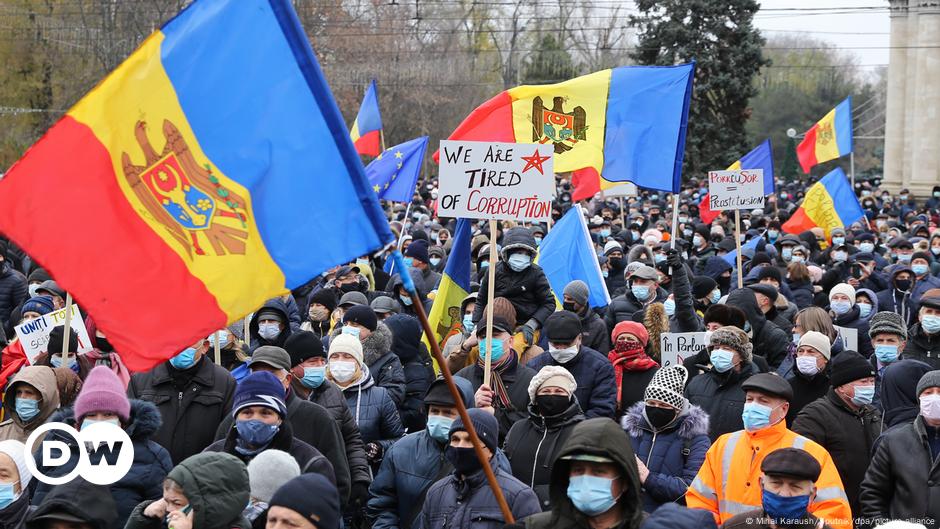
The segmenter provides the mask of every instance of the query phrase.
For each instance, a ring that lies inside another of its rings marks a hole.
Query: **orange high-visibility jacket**
[[[687,507],[712,511],[719,526],[735,515],[761,507],[760,467],[765,456],[776,449],[791,447],[803,449],[813,455],[821,465],[822,471],[816,483],[817,490],[815,498],[807,510],[834,528],[849,529],[853,527],[851,509],[836,467],[828,452],[820,445],[787,429],[783,420],[773,426],[753,432],[743,430],[723,435],[714,442],[707,452],[705,461],[686,494]]]

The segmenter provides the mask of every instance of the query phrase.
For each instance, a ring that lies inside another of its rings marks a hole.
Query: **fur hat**
[[[736,327],[730,326],[725,326],[719,328],[712,332],[709,341],[709,347],[727,346],[739,353],[743,361],[750,362],[752,359],[752,353],[753,347],[746,333],[742,330]]]
[[[530,398],[530,402],[534,402],[539,389],[542,387],[559,387],[567,391],[572,396],[577,389],[577,382],[571,373],[566,369],[560,366],[546,365],[537,372],[532,378],[528,387],[528,393]]]
[[[646,388],[644,394],[644,401],[655,400],[663,402],[679,410],[683,410],[687,406],[688,402],[683,393],[686,382],[688,378],[688,372],[684,366],[680,364],[675,364],[663,367],[656,372]]]

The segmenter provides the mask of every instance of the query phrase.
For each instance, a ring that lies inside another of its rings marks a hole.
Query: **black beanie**
[[[373,309],[367,305],[357,305],[349,308],[344,314],[343,319],[343,323],[356,323],[373,332],[376,330],[378,323],[377,317]]]
[[[290,357],[290,366],[294,367],[306,360],[313,357],[326,357],[322,341],[315,333],[301,330],[293,333],[288,337],[284,344],[284,348],[288,353]]]
[[[60,325],[55,327],[50,331],[47,350],[51,356],[51,354],[61,353],[64,339],[64,325]],[[69,343],[68,352],[72,353],[76,353],[78,349],[78,340],[75,332],[74,331],[69,334]]]
[[[706,276],[694,276],[691,282],[693,295],[694,299],[702,299],[708,297],[718,286],[715,280]]]
[[[340,527],[340,506],[338,489],[326,477],[315,473],[307,473],[291,479],[275,492],[268,503],[270,507],[278,506],[292,510],[319,528],[335,528]]]
[[[309,300],[310,304],[316,303],[322,305],[327,308],[330,313],[332,313],[336,307],[337,303],[336,297],[332,289],[326,288],[322,288],[312,295],[310,296]]]
[[[52,279],[50,275],[43,268],[38,268],[29,273],[28,280],[27,278],[28,283],[42,283]]]
[[[845,350],[833,357],[831,365],[831,387],[837,387],[861,379],[875,376],[875,370],[870,362],[857,352],[850,350]]]

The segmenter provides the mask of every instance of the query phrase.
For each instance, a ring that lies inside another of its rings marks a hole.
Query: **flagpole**
[[[735,239],[736,249],[737,279],[737,288],[743,288],[742,250],[741,249],[741,233],[740,210],[735,208]]]
[[[386,146],[384,134],[384,129],[379,129],[380,135],[380,145],[381,151],[383,154],[386,150]]]
[[[851,184],[853,193],[855,189],[854,187],[855,179],[855,169],[854,154],[854,150],[850,154],[850,170]]]
[[[69,352],[68,347],[70,339],[71,327],[71,316],[73,304],[73,300],[70,293],[66,291],[66,298],[65,315],[63,339],[62,349],[61,353],[63,366],[68,366],[69,360]],[[50,354],[54,354],[51,351]]]
[[[406,234],[406,225],[409,219],[410,210],[412,205],[412,201],[409,201],[407,205],[402,225],[401,233],[400,233],[395,250],[400,251],[402,246],[403,240]],[[394,260],[392,266],[389,271],[391,275],[395,273],[395,264]]]
[[[489,219],[490,243],[490,249],[488,273],[486,320],[486,351],[480,351],[484,356],[483,386],[490,387],[493,331],[492,327],[493,321],[494,305],[493,300],[495,293],[495,272],[497,248],[496,236],[497,230],[496,219]]]
[[[679,193],[673,193],[673,207],[672,218],[671,237],[670,244],[671,249],[676,249],[676,240],[678,232],[678,225],[679,203]]]

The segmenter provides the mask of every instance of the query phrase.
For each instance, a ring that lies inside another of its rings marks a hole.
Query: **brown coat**
[[[3,401],[4,417],[7,419],[0,423],[0,441],[12,439],[25,443],[30,433],[46,422],[48,418],[59,406],[59,396],[57,386],[57,380],[52,368],[45,366],[26,366],[21,369],[11,380],[5,392]],[[23,423],[15,411],[15,386],[21,382],[32,386],[41,394],[40,413],[28,423]]]

